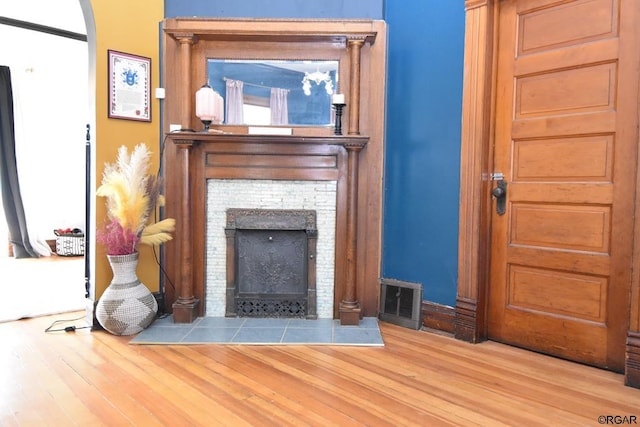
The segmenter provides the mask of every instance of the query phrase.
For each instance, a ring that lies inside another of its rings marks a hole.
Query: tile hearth
[[[358,326],[341,326],[337,319],[320,319],[316,320],[273,318],[246,318],[200,317],[190,324],[175,324],[171,316],[155,320],[153,324],[132,339],[129,344],[219,344],[242,345],[330,345],[353,346],[384,346],[378,323],[378,319],[374,317],[364,318]]]

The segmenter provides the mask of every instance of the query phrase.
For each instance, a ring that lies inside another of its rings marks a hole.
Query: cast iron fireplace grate
[[[419,329],[421,325],[421,315],[422,285],[418,283],[407,282],[390,279],[381,279],[380,309],[379,318],[384,321],[413,329]]]
[[[316,285],[315,280],[317,231],[316,224],[316,212],[312,210],[237,209],[227,209],[227,292],[226,317],[292,317],[313,319],[317,317],[316,308]]]

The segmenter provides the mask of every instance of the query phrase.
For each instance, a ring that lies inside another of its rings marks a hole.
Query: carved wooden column
[[[455,337],[472,343],[484,339],[486,335],[484,313],[485,296],[487,284],[487,271],[486,260],[489,235],[487,223],[491,214],[490,210],[486,176],[488,172],[486,154],[490,140],[489,125],[491,118],[492,54],[495,0],[466,0],[466,11],[463,100],[461,158],[461,180],[459,233],[458,286],[455,311]]]
[[[175,37],[180,44],[181,70],[181,85],[180,89],[181,93],[180,99],[181,111],[181,129],[187,129],[191,128],[192,107],[191,84],[191,46],[197,42],[197,38],[192,34],[176,34]]]
[[[363,145],[349,144],[344,145],[348,153],[347,188],[346,260],[346,267],[344,296],[339,306],[340,320],[340,325],[359,325],[361,310],[356,293],[357,255],[357,200],[358,178],[358,157]]]
[[[193,251],[192,246],[193,238],[191,216],[192,211],[191,200],[190,177],[190,153],[195,141],[176,140],[175,143],[178,147],[181,168],[180,181],[181,200],[179,208],[180,212],[179,222],[178,226],[180,231],[179,248],[179,281],[176,288],[178,292],[178,297],[172,306],[173,312],[173,318],[175,323],[191,323],[196,319],[198,310],[199,299],[194,296],[193,283]]]
[[[356,38],[349,38],[347,44],[350,56],[350,80],[349,111],[348,135],[355,135],[360,134],[359,127],[360,84],[360,77],[361,49],[365,41],[365,37],[360,37]]]

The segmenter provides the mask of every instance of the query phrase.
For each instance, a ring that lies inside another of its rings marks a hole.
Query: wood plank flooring
[[[115,337],[103,331],[43,332],[53,320],[80,317],[83,312],[0,323],[0,425],[5,426],[218,426],[521,426],[600,425],[599,416],[617,416],[640,422],[640,390],[624,386],[621,375],[491,342],[472,345],[435,333],[411,330],[380,322],[385,347],[279,346],[225,346],[221,345],[151,346],[129,344],[130,337]]]

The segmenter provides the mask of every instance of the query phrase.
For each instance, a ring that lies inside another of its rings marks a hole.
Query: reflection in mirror
[[[332,125],[333,113],[331,106],[331,97],[338,89],[338,61],[274,60],[247,60],[209,59],[207,66],[209,85],[225,99],[225,124],[264,125],[304,125],[319,126]]]

